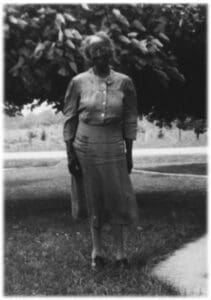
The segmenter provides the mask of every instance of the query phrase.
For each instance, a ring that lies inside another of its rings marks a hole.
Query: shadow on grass
[[[90,253],[91,245],[88,221],[74,222],[70,215],[70,203],[68,198],[47,198],[39,201],[31,199],[21,202],[8,201],[5,206],[6,217],[5,236],[5,295],[150,295],[180,295],[173,288],[151,276],[151,270],[154,265],[185,244],[203,235],[206,231],[206,194],[201,191],[187,192],[167,191],[144,191],[137,194],[140,217],[140,226],[136,228],[129,227],[125,229],[125,250],[130,262],[130,269],[121,272],[113,268],[113,241],[111,236],[112,228],[108,226],[104,228],[104,248],[109,258],[109,264],[103,271],[93,275],[90,269]]]
[[[173,173],[191,174],[202,175],[206,175],[207,173],[207,164],[205,163],[190,163],[192,164],[176,165],[172,165],[174,164],[167,166],[151,167],[143,168],[143,170],[154,171],[159,172]]]
[[[133,256],[134,266],[137,266],[147,264],[153,265],[161,260],[165,259],[168,254],[180,247],[186,243],[196,239],[205,233],[207,229],[207,201],[206,196],[199,192],[195,192],[193,193],[166,192],[152,193],[144,193],[137,195],[139,206],[143,235],[143,240],[142,251],[136,255]],[[150,249],[146,246],[150,244]]]

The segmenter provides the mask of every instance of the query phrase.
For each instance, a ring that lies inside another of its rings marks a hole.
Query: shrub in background
[[[37,134],[32,131],[29,131],[28,133],[29,143],[31,144],[33,139],[38,136],[37,135]]]
[[[45,141],[47,137],[46,132],[44,129],[41,134],[41,140],[44,141]]]

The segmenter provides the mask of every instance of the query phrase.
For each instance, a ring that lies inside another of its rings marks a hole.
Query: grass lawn
[[[60,160],[44,159],[46,160],[40,159],[33,160],[29,159],[23,159],[25,160],[18,159],[20,160],[10,160],[4,161],[4,168],[8,168],[6,169],[13,168],[21,168],[19,169],[30,167],[52,167],[56,165],[60,162]]]
[[[63,206],[57,206],[59,200],[56,194],[48,199],[52,206],[48,206],[42,199],[33,204],[35,208],[26,210],[24,206],[31,205],[32,201],[21,203],[21,198],[14,209],[6,204],[5,231],[5,295],[37,295],[41,296],[66,295],[135,295],[150,296],[179,295],[179,291],[153,277],[151,271],[154,265],[167,257],[174,251],[186,243],[199,237],[206,232],[206,181],[199,178],[176,178],[145,174],[139,175],[132,174],[132,180],[136,193],[139,207],[140,221],[139,228],[126,228],[125,232],[126,244],[126,252],[130,261],[131,268],[120,272],[113,267],[111,228],[107,225],[104,229],[104,248],[108,258],[108,266],[102,271],[95,274],[90,270],[90,254],[91,246],[88,221],[74,222],[71,218],[69,211],[69,201]]]

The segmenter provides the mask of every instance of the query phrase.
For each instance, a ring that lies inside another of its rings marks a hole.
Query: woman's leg
[[[97,256],[102,256],[101,239],[101,229],[99,228],[95,228],[92,226],[91,225],[91,230],[92,246],[92,252],[91,254],[92,260]]]
[[[114,240],[114,247],[116,248],[115,251],[116,255],[115,255],[117,260],[120,260],[124,258],[125,256],[124,249],[123,232],[123,225],[119,224],[115,224],[113,228],[114,228],[114,236],[113,234]]]
[[[118,268],[129,268],[129,264],[128,260],[125,255],[124,246],[124,244],[123,225],[115,225],[114,228],[114,244],[116,247],[116,259],[115,266]]]
[[[95,269],[99,267],[104,267],[105,263],[105,262],[102,256],[102,252],[101,235],[101,227],[96,217],[95,216],[91,218],[90,230],[91,232],[92,244],[91,263],[92,268]]]

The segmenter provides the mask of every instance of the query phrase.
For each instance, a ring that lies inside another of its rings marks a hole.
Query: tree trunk
[[[200,133],[198,132],[196,132],[196,139],[199,140]]]

